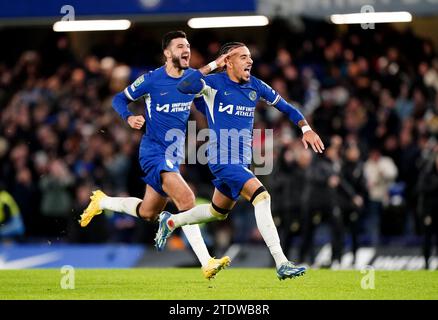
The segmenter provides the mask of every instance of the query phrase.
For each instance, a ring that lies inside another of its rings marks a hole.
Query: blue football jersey
[[[247,83],[240,84],[231,80],[225,72],[205,76],[202,80],[204,85],[202,91],[206,105],[206,111],[209,127],[215,133],[210,135],[208,154],[209,164],[243,164],[247,165],[251,164],[252,154],[252,146],[254,115],[257,102],[261,99],[265,100],[268,104],[275,105],[281,98],[279,94],[263,81],[253,76],[252,75]]]
[[[184,147],[186,129],[187,123],[190,113],[191,104],[195,97],[195,94],[184,94],[178,91],[176,87],[181,78],[174,78],[168,75],[163,65],[162,67],[145,74],[136,79],[131,85],[125,88],[124,93],[129,100],[134,101],[143,98],[145,102],[146,114],[145,118],[146,122],[146,132],[142,139],[151,140],[160,145],[165,149],[171,144],[178,143],[178,152],[180,155]],[[183,77],[195,71],[190,68],[184,71]],[[147,144],[143,140],[141,144],[147,146]]]

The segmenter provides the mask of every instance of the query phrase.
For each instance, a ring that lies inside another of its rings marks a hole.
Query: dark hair
[[[245,46],[245,44],[241,42],[230,42],[225,44],[220,48],[219,52],[219,56],[220,56],[227,53],[232,50],[236,48]]]
[[[174,39],[179,38],[183,38],[187,39],[186,33],[182,31],[178,30],[179,31],[171,31],[165,34],[162,39],[162,50],[165,50],[168,46],[170,42]]]

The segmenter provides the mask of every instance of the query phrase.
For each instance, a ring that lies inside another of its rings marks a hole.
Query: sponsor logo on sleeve
[[[141,76],[136,79],[131,87],[131,88],[134,92],[135,88],[136,88],[140,86],[140,84],[144,82],[144,75]]]

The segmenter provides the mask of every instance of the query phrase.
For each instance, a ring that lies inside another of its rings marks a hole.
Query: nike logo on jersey
[[[225,91],[224,94],[226,96],[232,94],[232,92],[229,92]]]
[[[163,96],[169,93],[167,92],[160,92],[160,95]]]

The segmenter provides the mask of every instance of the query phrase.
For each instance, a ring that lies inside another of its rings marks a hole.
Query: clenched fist
[[[131,128],[136,129],[141,129],[145,121],[144,117],[141,115],[137,116],[129,116],[127,120],[127,121]]]

